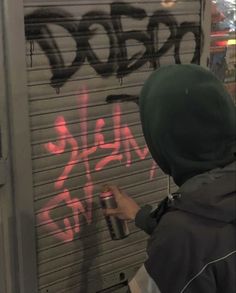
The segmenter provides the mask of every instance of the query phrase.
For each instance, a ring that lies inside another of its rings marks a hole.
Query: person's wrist
[[[131,220],[135,220],[136,216],[141,208],[138,206],[133,210],[133,211],[131,215]]]

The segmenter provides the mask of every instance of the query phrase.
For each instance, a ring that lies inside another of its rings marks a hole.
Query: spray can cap
[[[101,198],[105,198],[112,197],[113,195],[111,190],[109,186],[110,185],[104,184],[106,185],[103,185],[100,196]]]

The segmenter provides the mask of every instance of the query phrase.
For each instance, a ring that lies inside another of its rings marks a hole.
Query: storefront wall
[[[11,206],[15,214],[14,225],[16,238],[14,251],[17,261],[16,268],[19,282],[17,286],[19,292],[95,293],[110,288],[110,292],[124,290],[128,279],[133,275],[145,258],[146,236],[130,222],[130,236],[120,241],[112,241],[100,207],[99,196],[102,185],[107,182],[113,182],[126,190],[140,204],[157,203],[174,187],[152,160],[143,138],[136,101],[144,81],[154,69],[167,64],[192,62],[206,66],[209,59],[209,14],[208,1],[135,1],[117,2],[105,0],[101,1],[11,1],[5,0],[3,9],[4,53],[7,105],[6,109],[8,125],[3,126],[9,138],[9,153],[11,170],[8,177],[13,181],[3,184],[12,198]],[[7,293],[18,292],[9,287]],[[6,223],[6,215],[1,222]],[[9,238],[8,243],[15,242]]]

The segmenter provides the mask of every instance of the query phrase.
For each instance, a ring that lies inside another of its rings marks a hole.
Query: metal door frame
[[[210,54],[210,44],[211,24],[211,0],[201,0],[201,29],[203,33],[201,37],[201,52],[200,65],[204,67],[208,67],[209,66]]]
[[[8,159],[9,169],[6,175],[8,179],[6,183],[10,184],[7,194],[2,195],[5,197],[9,196],[12,214],[5,217],[5,221],[11,221],[8,233],[12,237],[4,241],[9,242],[9,246],[14,248],[14,257],[5,260],[9,262],[15,257],[14,267],[12,267],[12,279],[17,278],[13,281],[17,287],[9,289],[9,292],[32,293],[37,292],[37,278],[35,225],[33,203],[33,183],[32,176],[30,134],[29,115],[27,91],[27,73],[25,57],[24,15],[22,0],[3,0],[1,5],[3,29],[3,44],[5,84],[5,99],[6,111],[5,112],[7,124],[4,144],[7,146],[3,155]],[[6,279],[10,276],[6,275]]]
[[[13,211],[13,207],[12,194],[10,188],[11,185],[10,180],[9,172],[10,164],[8,157],[7,121],[6,112],[6,101],[5,74],[4,76],[5,68],[4,56],[3,43],[4,42],[3,27],[2,2],[0,2],[0,72],[0,286],[1,292],[11,293],[16,291],[16,286],[15,282],[16,278],[14,269],[15,265],[13,255],[15,256],[15,248],[12,244],[14,243],[13,239],[14,231],[14,227],[12,219],[14,218]]]

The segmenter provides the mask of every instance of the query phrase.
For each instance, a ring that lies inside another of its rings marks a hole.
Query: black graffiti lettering
[[[151,50],[151,57],[152,55],[151,63],[155,69],[156,68],[159,67],[159,58],[165,54],[174,44],[175,42],[175,38],[177,30],[177,22],[176,22],[174,17],[169,13],[166,11],[162,10],[160,11],[156,11],[150,18],[150,20],[148,26],[148,30],[150,34],[151,42],[152,45]],[[165,25],[169,28],[170,34],[170,35],[166,41],[161,48],[160,48],[156,51],[155,47],[155,43],[157,44],[159,43],[158,36],[159,27],[160,23]]]
[[[122,15],[129,17],[134,19],[141,20],[147,17],[146,13],[144,9],[134,7],[129,4],[124,3],[120,2],[115,2],[111,4],[111,15],[114,29],[116,34],[119,47],[117,58],[118,62],[117,77],[121,78],[130,73],[136,70],[146,63],[148,59],[149,53],[149,49],[150,39],[147,33],[143,31],[133,30],[128,31],[124,33],[121,20]],[[132,39],[142,43],[146,49],[144,53],[139,52],[137,53],[129,59],[128,58],[127,47],[126,42]]]
[[[133,102],[137,104],[139,104],[139,97],[135,95],[119,94],[115,95],[111,95],[107,96],[106,101],[108,103],[112,103],[129,102]]]
[[[188,33],[193,33],[195,42],[195,46],[193,58],[192,57],[191,63],[199,64],[200,60],[201,52],[201,30],[199,26],[196,26],[196,24],[191,22],[182,22],[178,28],[176,37],[175,50],[175,60],[176,64],[181,64],[180,55],[180,47],[183,36],[187,34]]]
[[[80,67],[84,63],[86,55],[84,51],[80,49],[80,44],[79,40],[75,36],[78,31],[78,22],[74,20],[72,15],[60,9],[56,9],[48,11],[47,9],[40,9],[25,17],[26,29],[26,38],[31,41],[33,40],[37,41],[42,50],[44,51],[49,61],[53,75],[51,79],[51,85],[57,88],[61,87]],[[70,66],[65,66],[64,61],[61,54],[57,44],[48,27],[47,24],[56,24],[61,26],[71,34],[74,39],[76,43],[77,48],[76,52],[76,56]],[[63,20],[67,19],[67,21]]]
[[[79,25],[78,30],[79,32],[83,32],[86,36],[80,44],[79,50],[83,50],[84,51],[89,63],[94,69],[97,73],[103,77],[108,77],[114,73],[115,67],[114,62],[116,58],[116,49],[115,51],[116,39],[114,33],[112,24],[109,19],[109,15],[102,12],[93,11],[84,15]],[[109,51],[110,49],[109,56],[107,62],[101,62],[94,51],[91,47],[89,40],[93,35],[90,28],[94,24],[98,24],[102,26],[106,31],[109,38]]]
[[[111,13],[109,14],[99,11],[91,11],[83,15],[80,21],[74,19],[73,15],[61,9],[39,9],[30,14],[25,17],[25,31],[27,40],[31,43],[30,49],[31,60],[33,53],[33,42],[37,42],[48,59],[52,73],[51,83],[52,87],[59,88],[63,86],[74,73],[78,71],[86,59],[96,72],[96,73],[104,78],[108,77],[115,73],[120,79],[142,67],[147,61],[155,68],[159,67],[160,58],[169,50],[174,46],[174,57],[176,63],[181,63],[180,52],[180,48],[183,37],[188,33],[193,33],[195,44],[194,54],[192,59],[192,63],[199,63],[201,52],[201,31],[198,24],[191,22],[184,22],[179,25],[173,15],[166,10],[157,10],[150,16],[146,30],[134,30],[124,31],[122,24],[122,18],[123,16],[136,20],[143,20],[148,17],[144,9],[136,7],[123,2],[115,2],[111,4]],[[50,29],[50,25],[55,25],[60,26],[67,31],[75,42],[76,46],[76,53],[74,58],[70,65],[66,64],[63,57],[54,35]],[[106,61],[100,60],[95,50],[90,43],[93,37],[97,34],[97,30],[91,26],[98,25],[104,29],[109,41],[109,55]],[[129,40],[134,40],[142,45],[142,49],[129,58],[127,48]],[[161,47],[156,48],[160,43],[159,37],[160,29],[160,24],[164,24],[168,29],[170,33],[169,37]]]

